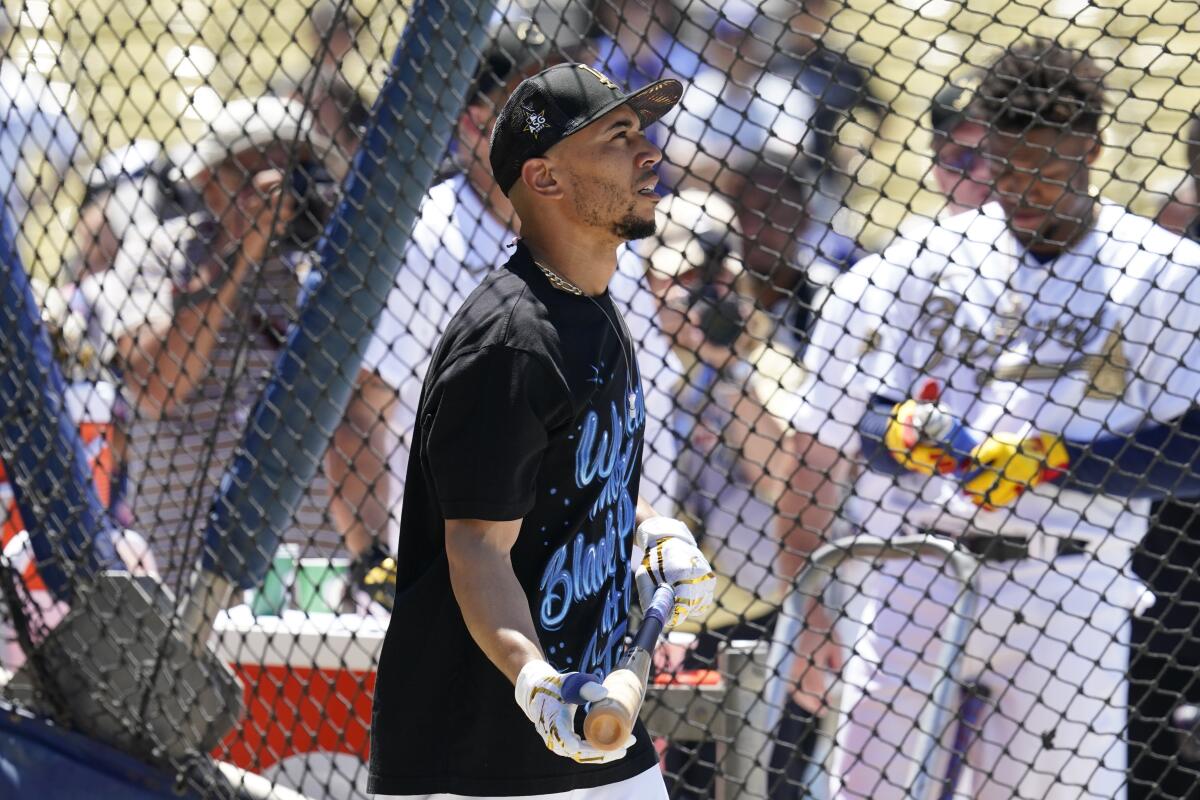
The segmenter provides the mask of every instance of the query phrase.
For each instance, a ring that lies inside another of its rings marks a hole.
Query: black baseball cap
[[[506,196],[519,177],[522,166],[527,160],[544,155],[551,147],[617,108],[626,104],[637,114],[642,129],[658,120],[680,101],[683,86],[675,79],[659,80],[633,93],[625,93],[611,80],[596,69],[580,63],[566,63],[553,66],[523,81],[514,91],[499,113],[492,135],[490,160],[494,177]]]

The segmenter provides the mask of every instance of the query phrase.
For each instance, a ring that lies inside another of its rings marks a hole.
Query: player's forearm
[[[520,521],[499,523],[469,520],[449,520],[446,529],[446,549],[452,588],[472,638],[488,658],[514,684],[523,667],[532,660],[544,660],[530,613],[527,599],[513,571],[508,552],[516,537],[513,524],[519,532]]]
[[[183,299],[167,326],[143,326],[135,335],[122,340],[120,352],[128,381],[141,411],[154,416],[166,414],[186,400],[211,366],[211,357],[219,340],[220,332],[231,309],[235,305],[245,271],[244,257],[239,256],[239,264],[227,277],[220,279],[216,289],[197,277],[188,286],[189,296],[199,301]]]
[[[1132,433],[1106,436],[1091,442],[1066,440],[1070,467],[1066,474],[1056,482],[1063,488],[1090,493],[1133,498],[1200,497],[1200,409],[1194,408],[1168,424],[1154,423],[1145,425]]]
[[[859,423],[858,428],[862,456],[865,462],[865,467],[874,472],[889,475],[903,475],[909,471],[893,456],[885,444],[885,436],[892,418],[894,403],[877,398],[867,409]]]

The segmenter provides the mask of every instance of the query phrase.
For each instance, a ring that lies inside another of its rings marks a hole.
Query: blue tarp
[[[7,800],[35,799],[74,800],[174,800],[200,797],[192,792],[181,794],[174,792],[174,776],[136,760],[119,751],[58,727],[0,700],[0,798]]]

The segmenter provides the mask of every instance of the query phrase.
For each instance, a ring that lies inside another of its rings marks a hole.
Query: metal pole
[[[940,745],[940,737],[949,724],[958,682],[957,670],[975,612],[976,597],[971,585],[977,564],[974,558],[960,550],[951,539],[926,535],[896,537],[888,540],[860,534],[835,541],[816,550],[797,580],[795,591],[787,600],[777,622],[767,662],[768,678],[762,699],[749,716],[748,723],[757,738],[754,743],[761,759],[758,768],[765,775],[769,766],[771,738],[779,725],[790,689],[790,679],[797,657],[794,644],[803,629],[805,605],[809,599],[820,598],[842,562],[851,559],[908,559],[930,556],[941,557],[964,587],[953,609],[953,619],[944,634],[935,665],[940,675],[928,702],[917,721],[916,730],[920,737],[908,783],[911,798],[937,800],[941,791],[941,777],[949,754]]]
[[[38,565],[39,572],[52,596],[69,602],[81,577],[93,576],[105,569],[122,569],[106,525],[104,511],[90,484],[86,455],[76,425],[67,412],[64,380],[41,322],[41,316],[13,238],[11,226],[6,219],[0,220],[0,449]]]

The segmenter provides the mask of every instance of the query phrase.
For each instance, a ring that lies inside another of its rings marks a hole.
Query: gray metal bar
[[[753,643],[748,646],[731,646],[718,653],[718,667],[728,684],[721,708],[719,731],[722,735],[717,744],[717,762],[719,766],[716,800],[750,800],[767,797],[766,774],[757,768],[759,761],[758,743],[753,731],[746,723],[747,717],[757,705],[769,677],[766,660],[767,650],[761,643]]]
[[[944,775],[948,753],[940,745],[940,737],[948,725],[957,685],[957,668],[975,613],[976,597],[971,585],[977,562],[973,557],[959,549],[953,540],[927,535],[905,536],[886,539],[864,534],[837,540],[816,550],[797,580],[795,590],[785,601],[775,629],[767,662],[767,681],[761,700],[751,711],[746,722],[752,733],[747,735],[747,744],[759,752],[756,783],[766,784],[771,740],[779,725],[790,689],[790,678],[798,655],[793,646],[803,629],[806,603],[812,598],[820,598],[839,567],[846,560],[859,558],[886,559],[936,556],[944,558],[964,587],[953,610],[953,621],[944,634],[936,663],[940,677],[917,723],[920,743],[908,783],[912,798],[936,800],[942,789],[938,776]]]

